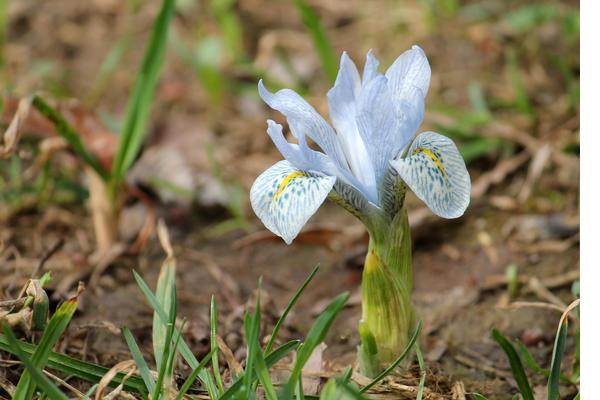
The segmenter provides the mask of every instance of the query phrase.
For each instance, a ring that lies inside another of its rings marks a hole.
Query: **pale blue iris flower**
[[[341,58],[340,67],[335,84],[328,94],[329,113],[333,127],[300,96],[289,88],[273,93],[269,92],[260,80],[258,87],[260,96],[272,108],[283,114],[297,143],[289,143],[284,136],[282,126],[269,119],[267,132],[285,159],[272,166],[257,178],[251,189],[251,203],[255,212],[267,228],[284,239],[289,244],[328,196],[341,204],[368,225],[372,219],[391,217],[403,206],[406,185],[437,215],[447,218],[456,218],[462,215],[469,204],[470,190],[470,178],[464,162],[453,141],[435,132],[425,132],[414,137],[423,120],[425,98],[430,82],[431,70],[423,49],[414,46],[397,58],[384,74],[378,72],[379,61],[369,51],[361,78],[353,61],[344,53]],[[313,150],[307,142],[308,136],[322,151]]]

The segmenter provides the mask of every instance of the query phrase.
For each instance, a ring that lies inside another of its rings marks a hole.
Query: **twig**
[[[78,397],[76,398],[83,398],[85,394],[81,392],[77,389],[62,379],[45,370],[42,370],[45,375],[46,375],[60,384],[72,392]]]
[[[542,278],[541,282],[545,288],[550,289],[558,288],[567,285],[580,278],[579,268],[575,270],[569,271],[563,274],[543,279]],[[492,275],[487,277],[480,287],[483,290],[495,290],[503,287],[507,285],[506,275]],[[525,286],[524,293],[531,293],[532,291],[528,285],[531,278],[527,275],[519,275],[517,279],[520,284]]]
[[[559,307],[564,310],[567,306],[563,301],[547,289],[539,279],[535,277],[531,277],[529,280],[528,286],[539,298],[555,305]]]
[[[62,248],[65,242],[64,238],[60,237],[54,244],[42,257],[34,269],[31,275],[32,279],[36,277],[43,268],[48,260]]]

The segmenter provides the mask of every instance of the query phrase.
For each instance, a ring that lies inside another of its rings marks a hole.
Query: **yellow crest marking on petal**
[[[426,154],[427,155],[432,159],[444,176],[446,178],[448,178],[445,169],[442,164],[438,157],[436,156],[434,152],[429,149],[425,148],[418,148],[416,149],[415,149],[413,154],[422,153]]]
[[[281,182],[273,198],[273,201],[277,201],[286,187],[287,187],[292,180],[300,176],[309,176],[305,173],[300,171],[296,171],[287,175]]]

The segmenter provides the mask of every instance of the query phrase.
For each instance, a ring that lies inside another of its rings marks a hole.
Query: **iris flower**
[[[464,161],[452,140],[436,132],[416,133],[424,118],[425,98],[430,84],[431,70],[422,48],[414,46],[397,58],[384,74],[378,71],[379,63],[372,53],[368,53],[361,78],[356,66],[346,53],[342,54],[339,71],[334,85],[327,94],[331,125],[294,90],[284,89],[271,94],[260,80],[258,87],[261,98],[273,109],[284,115],[295,141],[291,143],[286,139],[282,125],[268,119],[267,133],[284,158],[269,168],[256,179],[250,193],[252,207],[265,226],[290,244],[308,220],[327,198],[334,200],[360,219],[366,226],[370,235],[370,243],[363,273],[363,315],[359,328],[362,344],[358,351],[363,373],[373,375],[402,351],[414,326],[414,314],[410,298],[412,287],[411,245],[406,209],[403,201],[408,187],[436,214],[445,218],[456,218],[462,216],[469,204],[471,183]],[[309,139],[319,148],[312,148]]]
[[[285,159],[272,166],[257,178],[251,190],[251,203],[255,212],[267,228],[290,244],[308,220],[328,197],[340,203],[369,226],[370,219],[381,214],[392,214],[402,206],[406,185],[436,214],[446,218],[457,218],[463,214],[469,203],[470,179],[463,160],[452,140],[435,132],[425,132],[414,137],[423,120],[425,98],[430,82],[431,70],[424,52],[416,45],[397,58],[384,74],[378,72],[379,61],[369,51],[361,78],[353,61],[344,53],[341,58],[340,67],[334,86],[327,93],[330,118],[334,128],[294,90],[284,89],[271,94],[260,80],[258,88],[260,96],[272,108],[280,112],[286,117],[291,132],[298,143],[289,143],[284,136],[283,126],[269,119],[267,132]],[[321,151],[310,148],[308,138],[318,145]]]

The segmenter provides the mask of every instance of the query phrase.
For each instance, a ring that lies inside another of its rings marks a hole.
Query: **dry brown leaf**
[[[2,142],[0,142],[0,157],[4,158],[8,157],[14,153],[22,133],[24,130],[25,121],[30,113],[31,105],[31,98],[25,98],[20,100],[18,104],[17,109],[8,127],[2,137]]]

